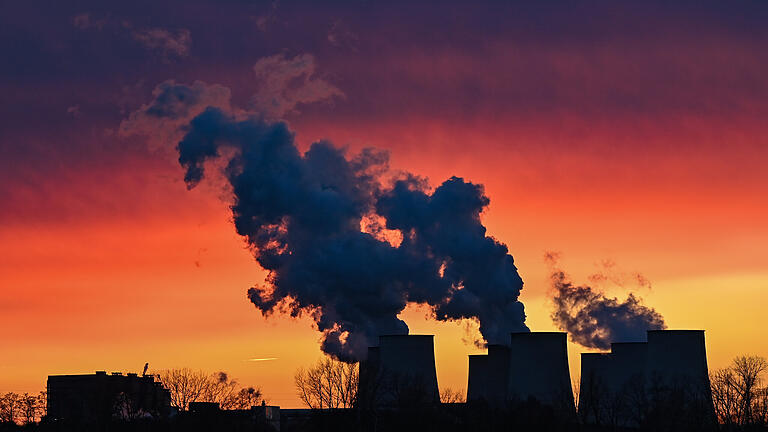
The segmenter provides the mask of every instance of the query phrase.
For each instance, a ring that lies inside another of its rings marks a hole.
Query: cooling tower
[[[367,409],[373,408],[376,404],[376,398],[379,382],[379,347],[368,347],[366,359],[360,361],[359,366],[358,395],[358,404]]]
[[[612,392],[629,393],[632,386],[642,386],[646,375],[648,344],[643,342],[611,343],[611,363],[609,371],[606,378],[608,387]]]
[[[484,400],[491,403],[500,404],[506,400],[509,370],[510,353],[508,347],[501,345],[488,345],[488,355],[469,355],[469,371],[467,397],[467,401],[480,400]]]
[[[567,356],[566,339],[566,333],[556,332],[531,332],[527,333],[512,333],[510,348],[510,369],[508,384],[508,397],[512,400],[523,401],[533,398],[540,402],[573,411],[573,397]]]
[[[647,362],[646,377],[650,385],[661,384],[672,386],[684,386],[691,390],[709,394],[708,372],[704,334],[704,330],[653,330],[648,332]]]
[[[477,355],[468,355],[468,376],[467,401],[487,400],[487,391],[490,381],[489,376],[488,355],[481,354]]]
[[[412,400],[416,402],[439,402],[439,392],[436,373],[433,335],[388,335],[379,337],[378,358],[378,369],[386,384],[386,394],[382,395],[382,399],[385,403],[406,400]]]
[[[578,408],[580,416],[588,423],[595,423],[600,415],[601,404],[605,394],[607,383],[610,379],[609,375],[612,373],[612,359],[610,354],[604,353],[581,353],[581,371],[579,391],[579,404]]]

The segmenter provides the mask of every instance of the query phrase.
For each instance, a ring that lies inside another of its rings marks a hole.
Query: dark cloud
[[[553,322],[562,330],[568,332],[572,341],[585,347],[609,350],[611,342],[637,342],[646,340],[646,330],[658,330],[667,328],[663,316],[654,309],[643,304],[642,299],[630,292],[625,300],[607,296],[598,288],[587,285],[575,285],[564,271],[557,267],[557,255],[549,252],[545,258],[554,267],[551,276],[554,310],[551,315]],[[615,280],[614,276],[598,275],[589,277],[593,281],[602,281]],[[635,282],[644,286],[649,286],[647,279],[639,275]]]
[[[225,164],[223,173],[231,187],[233,220],[237,232],[246,239],[257,261],[269,274],[266,282],[247,291],[251,302],[264,314],[283,312],[294,316],[310,314],[323,336],[322,350],[344,360],[360,359],[380,334],[407,334],[408,326],[397,316],[409,302],[427,304],[437,320],[473,319],[477,321],[485,341],[504,344],[510,331],[527,331],[523,306],[518,300],[523,283],[505,246],[487,235],[479,216],[489,203],[482,187],[453,176],[432,191],[425,180],[405,173],[389,184],[388,153],[369,148],[352,155],[326,141],[314,142],[304,154],[297,149],[293,133],[285,123],[269,121],[262,113],[210,106],[180,127],[184,134],[177,147],[188,187],[193,188],[206,177],[206,162],[221,158]],[[133,118],[149,117],[153,126],[166,117],[173,123],[197,111],[199,97],[209,87],[166,83]]]
[[[178,84],[174,80],[170,80],[157,85],[152,93],[153,98],[151,102],[143,105],[133,112],[121,122],[119,131],[122,136],[140,135],[145,136],[153,147],[158,148],[164,147],[167,143],[175,141],[181,137],[181,128],[209,107],[218,107],[228,111],[230,107],[231,92],[227,87],[215,84],[210,85],[201,81],[195,81],[192,85]]]

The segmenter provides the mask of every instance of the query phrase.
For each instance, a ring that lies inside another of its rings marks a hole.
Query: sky
[[[579,284],[598,272],[612,276],[600,289],[623,299],[631,290],[662,315],[670,329],[705,329],[710,369],[724,366],[738,354],[768,355],[764,310],[768,300],[768,128],[764,125],[768,107],[768,6],[763,2],[571,2],[381,2],[215,1],[158,1],[3,2],[0,6],[0,226],[0,380],[0,391],[42,391],[47,374],[137,371],[148,361],[152,370],[181,367],[227,372],[244,384],[260,386],[270,403],[299,407],[292,383],[294,371],[321,358],[319,335],[309,317],[263,316],[246,297],[247,289],[267,277],[234,227],[225,183],[214,179],[188,191],[175,148],[180,124],[150,123],[140,114],[168,81],[207,90],[198,108],[212,101],[286,120],[301,151],[324,138],[355,153],[368,146],[389,151],[391,168],[425,176],[434,187],[453,175],[484,185],[490,204],[481,216],[490,236],[507,245],[525,285],[521,295],[531,331],[554,331],[547,251],[559,251],[559,265]],[[434,334],[439,386],[466,389],[467,355],[483,351],[464,341],[477,337],[473,322],[434,322],[424,306],[410,305],[402,315],[412,334]],[[572,376],[578,376],[580,345],[568,344]],[[630,283],[637,272],[651,285]]]

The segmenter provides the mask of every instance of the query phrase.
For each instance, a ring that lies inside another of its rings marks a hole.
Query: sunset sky
[[[131,116],[152,101],[155,88],[165,81],[229,90],[233,109],[256,109],[264,97],[283,96],[270,115],[288,122],[302,151],[321,138],[355,152],[367,146],[390,151],[390,168],[426,176],[434,187],[453,175],[484,185],[491,204],[481,217],[490,236],[507,245],[525,284],[521,296],[532,331],[554,331],[547,251],[560,252],[560,266],[578,283],[589,283],[589,276],[600,271],[617,281],[600,286],[609,295],[624,298],[631,290],[663,315],[670,329],[705,329],[710,369],[724,366],[737,354],[767,355],[768,230],[768,4],[759,1],[601,2],[445,2],[423,3],[370,1],[328,2],[210,0],[110,2],[94,1],[3,2],[0,6],[0,370],[0,391],[36,392],[44,388],[47,374],[140,371],[146,361],[152,370],[176,367],[227,371],[244,384],[260,386],[269,402],[286,407],[300,407],[293,388],[293,372],[320,359],[319,334],[308,317],[262,316],[245,295],[248,288],[262,283],[266,275],[234,228],[225,183],[213,180],[187,191],[171,127],[131,123]],[[424,306],[411,305],[402,316],[413,334],[435,334],[439,386],[466,389],[467,355],[483,352],[463,340],[477,337],[477,326],[466,322],[435,323]],[[578,377],[581,347],[570,343],[571,376]],[[650,282],[651,288],[630,283],[637,272]]]

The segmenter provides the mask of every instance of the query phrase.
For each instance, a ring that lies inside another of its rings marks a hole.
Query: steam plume
[[[265,283],[248,289],[248,298],[263,314],[286,313],[295,316],[310,314],[322,336],[322,350],[346,362],[361,359],[380,334],[408,334],[408,325],[397,317],[409,301],[429,305],[437,320],[475,319],[486,342],[506,344],[510,331],[527,331],[523,305],[518,300],[523,283],[506,246],[487,236],[479,216],[489,203],[482,186],[454,176],[431,191],[426,181],[410,174],[400,174],[395,181],[388,167],[388,152],[368,148],[352,155],[326,141],[314,142],[304,155],[297,150],[292,132],[285,123],[267,121],[260,115],[223,108],[226,104],[204,109],[181,128],[185,134],[177,146],[186,184],[191,189],[206,177],[206,161],[223,158],[226,166],[223,173],[232,190],[231,208],[236,231],[246,239],[258,263],[269,273]],[[144,110],[154,119],[163,115],[163,109]],[[168,98],[175,104],[170,113],[179,113],[178,98]],[[163,103],[157,100],[151,106]]]
[[[630,293],[623,302],[616,298],[608,297],[600,290],[587,285],[575,285],[563,270],[556,268],[556,255],[549,253],[546,258],[553,267],[551,277],[554,308],[551,317],[556,325],[562,330],[568,332],[572,341],[586,347],[609,350],[611,342],[624,342],[643,341],[647,330],[666,329],[663,316],[654,309],[643,304],[640,298]],[[611,278],[601,275],[591,276],[591,280],[610,280]],[[641,283],[648,283],[644,278],[636,276]]]

